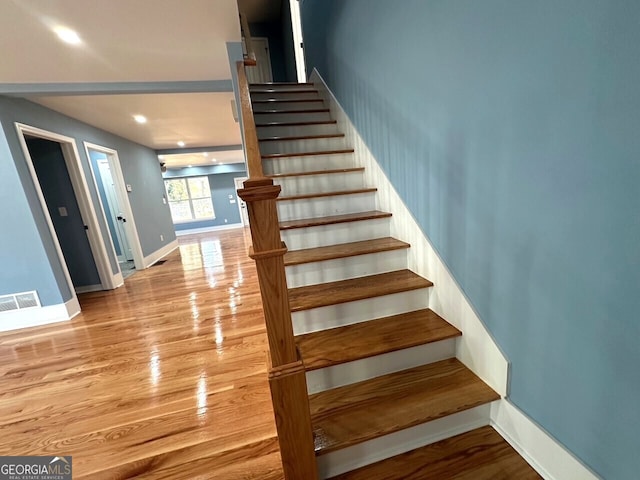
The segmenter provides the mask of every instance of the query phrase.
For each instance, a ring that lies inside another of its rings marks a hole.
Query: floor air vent
[[[17,310],[40,307],[40,303],[36,291],[32,291],[0,296],[0,314]]]

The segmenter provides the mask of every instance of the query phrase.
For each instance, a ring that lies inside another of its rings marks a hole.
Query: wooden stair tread
[[[255,127],[266,127],[287,126],[305,126],[316,125],[331,124],[335,124],[338,122],[335,120],[323,120],[321,121],[315,121],[293,122],[274,122],[260,123],[256,123]]]
[[[327,108],[320,109],[316,109],[296,110],[271,110],[253,111],[254,115],[269,114],[288,114],[311,113],[328,113],[331,111]]]
[[[290,89],[256,88],[250,88],[250,94],[256,93],[260,94],[265,93],[273,94],[284,93],[318,93],[318,89]]]
[[[376,192],[378,188],[373,187],[369,188],[364,188],[348,190],[337,191],[327,192],[320,192],[287,196],[277,198],[277,201],[287,201],[317,198],[346,195],[365,193],[369,193]]]
[[[374,210],[375,211],[370,211],[346,214],[331,216],[283,221],[279,223],[280,230],[285,230],[318,226],[352,222],[392,217],[391,213]]]
[[[317,102],[321,102],[325,101],[321,98],[313,99],[281,99],[252,100],[252,103],[266,104],[275,103],[296,103]]]
[[[438,442],[361,468],[332,478],[329,480],[422,480],[426,479],[449,480],[537,480],[542,478],[492,427],[486,426]]]
[[[289,302],[291,311],[293,312],[354,301],[424,288],[432,287],[433,283],[409,270],[400,270],[391,272],[350,279],[305,286],[289,289]]]
[[[376,239],[312,248],[289,251],[285,254],[284,259],[285,266],[289,266],[315,262],[381,252],[409,248],[410,244],[391,237],[385,237]]]
[[[346,168],[314,171],[286,173],[270,174],[265,175],[265,177],[270,178],[283,178],[288,177],[309,176],[314,175],[335,174],[355,172],[362,172],[366,169],[363,167],[354,167],[352,168]]]
[[[499,399],[499,395],[489,387],[458,360],[452,358],[318,393],[309,396],[316,452],[320,455],[453,414]]]
[[[250,83],[249,86],[252,87],[259,86],[257,87],[274,86],[279,86],[283,85],[287,86],[304,85],[309,85],[307,86],[315,85],[311,82],[263,82],[261,83]]]
[[[262,155],[262,159],[274,159],[291,157],[314,156],[344,154],[354,153],[354,149],[351,148],[349,149],[328,150],[320,151],[300,152],[286,153],[280,153],[268,154]]]
[[[342,138],[346,135],[342,133],[337,133],[335,134],[313,135],[287,136],[273,137],[259,139],[259,142],[284,141],[312,140],[317,139]]]
[[[451,325],[430,309],[424,309],[378,319],[296,336],[296,341],[307,371],[314,370],[403,349],[422,345],[460,336],[461,332]]]

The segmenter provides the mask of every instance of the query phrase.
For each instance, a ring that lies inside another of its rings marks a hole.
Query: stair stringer
[[[343,109],[315,68],[310,79],[314,84],[330,109],[332,117],[338,124],[338,130],[346,135],[347,144],[354,148],[356,164],[365,167],[365,184],[377,186],[377,209],[393,213],[390,227],[392,236],[411,244],[408,254],[408,268],[418,274],[434,282],[429,298],[429,307],[464,333],[457,343],[456,357],[466,366],[504,398],[508,393],[509,362],[471,306],[468,300],[444,263],[418,225],[413,216],[381,168]]]

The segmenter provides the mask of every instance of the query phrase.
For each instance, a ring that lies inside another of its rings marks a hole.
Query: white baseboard
[[[512,447],[546,480],[598,480],[601,478],[581,462],[547,432],[535,423],[521,411],[505,398],[492,404],[491,415],[491,424]]]
[[[7,331],[32,327],[67,321],[74,317],[80,313],[80,306],[76,296],[65,303],[42,307],[32,308],[8,312],[0,314],[0,331]]]
[[[104,290],[104,288],[101,284],[98,284],[94,285],[90,285],[86,286],[76,287],[75,288],[76,293],[80,294],[81,293],[87,293]]]
[[[314,69],[311,79],[331,109],[332,117],[337,120],[339,130],[346,135],[347,145],[355,149],[356,165],[365,167],[365,185],[377,186],[377,209],[392,212],[391,223],[391,235],[412,245],[408,252],[408,268],[435,283],[430,295],[429,307],[463,332],[456,351],[456,357],[497,392],[503,396],[508,395],[508,361],[471,306],[468,300],[398,194],[337,100],[333,95],[318,72]]]
[[[216,226],[197,228],[185,230],[176,230],[176,236],[180,236],[192,234],[203,233],[215,231],[232,229],[245,227],[242,223],[236,223],[232,224],[228,224]]]
[[[162,247],[162,248],[143,258],[143,268],[147,268],[151,266],[173,251],[178,248],[178,243],[177,239]]]
[[[124,284],[124,278],[122,272],[119,272],[113,276],[113,283],[114,289],[117,288],[118,288]]]

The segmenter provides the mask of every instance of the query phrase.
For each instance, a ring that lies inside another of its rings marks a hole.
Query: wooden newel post
[[[278,223],[276,200],[280,192],[280,186],[274,185],[272,180],[267,178],[253,178],[244,182],[244,189],[238,190],[238,194],[247,204],[253,243],[249,254],[256,262],[270,351],[269,381],[284,472],[286,480],[318,480],[308,399],[305,370],[295,345],[289,303],[283,256],[288,251],[281,239]]]

